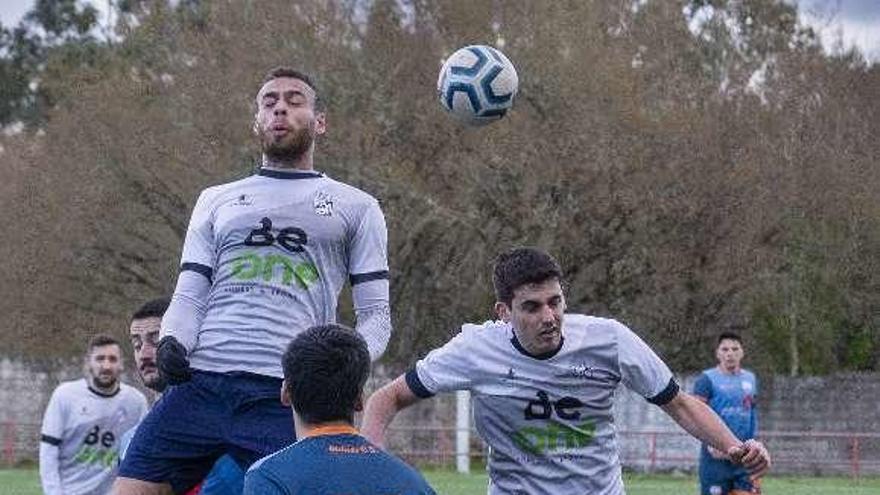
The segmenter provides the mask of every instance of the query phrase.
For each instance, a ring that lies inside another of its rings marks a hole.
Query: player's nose
[[[146,359],[155,360],[156,352],[156,347],[152,345],[143,345],[141,352],[141,356]]]
[[[556,314],[554,310],[549,305],[545,305],[542,309],[541,316],[543,322],[550,323],[554,322],[556,319]]]

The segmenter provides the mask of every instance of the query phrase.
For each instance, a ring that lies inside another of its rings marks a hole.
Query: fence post
[[[466,390],[460,390],[456,392],[456,468],[458,473],[470,473],[470,393]]]
[[[854,478],[859,478],[860,474],[860,441],[858,437],[854,436],[850,438],[852,442],[851,463],[851,471]]]
[[[15,443],[15,427],[14,423],[10,421],[3,422],[3,457],[6,465],[10,467],[14,465],[15,461],[15,451],[14,447]]]

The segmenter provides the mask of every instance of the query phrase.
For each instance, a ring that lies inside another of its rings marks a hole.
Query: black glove
[[[157,366],[161,377],[169,384],[176,385],[189,381],[191,378],[191,371],[186,349],[174,336],[165,336],[159,342],[157,346],[156,355]]]

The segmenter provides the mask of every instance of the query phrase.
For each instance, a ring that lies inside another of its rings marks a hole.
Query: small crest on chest
[[[313,205],[314,205],[314,210],[317,215],[324,216],[332,216],[334,203],[333,198],[327,194],[323,192],[319,192],[315,197]]]

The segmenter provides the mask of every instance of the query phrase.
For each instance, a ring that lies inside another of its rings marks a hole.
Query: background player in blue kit
[[[368,442],[353,426],[354,412],[362,410],[363,388],[369,375],[370,361],[366,343],[358,334],[340,324],[312,327],[298,336],[290,344],[283,358],[284,380],[282,395],[284,403],[292,407],[298,440],[295,444],[255,463],[247,473],[244,494],[249,495],[277,495],[300,494],[325,495],[349,494],[370,495],[430,495],[434,492],[419,473],[405,463]]]
[[[270,71],[257,95],[253,129],[262,144],[262,165],[254,176],[203,190],[192,213],[183,248],[180,273],[170,306],[162,321],[162,336],[157,349],[157,366],[171,386],[143,421],[131,442],[114,490],[118,494],[184,493],[206,475],[217,458],[229,453],[243,469],[256,460],[291,444],[295,438],[289,410],[278,399],[282,379],[281,358],[288,343],[300,331],[316,325],[335,323],[339,291],[350,282],[358,331],[365,339],[372,360],[383,354],[391,333],[389,301],[386,222],[376,199],[361,190],[336,181],[313,169],[315,139],[327,130],[323,105],[309,76],[287,67]]]
[[[757,411],[755,404],[758,391],[757,380],[753,373],[741,367],[744,351],[741,337],[735,333],[727,332],[719,335],[716,348],[717,366],[703,371],[694,386],[694,395],[708,404],[722,419],[739,440],[744,441],[754,439],[757,433]],[[732,462],[729,456],[703,443],[700,454],[699,475],[702,495],[736,495],[760,493],[759,480],[752,480],[746,470]]]

